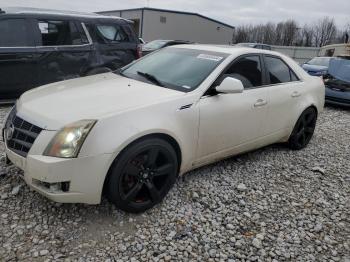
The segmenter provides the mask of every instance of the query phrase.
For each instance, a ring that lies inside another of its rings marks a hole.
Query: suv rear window
[[[86,36],[82,35],[80,30],[79,30],[74,22],[70,21],[59,21],[57,20],[53,21],[43,20],[38,21],[38,26],[40,30],[42,46],[51,46],[74,45],[79,45],[86,44],[87,42]]]
[[[25,19],[3,19],[5,20],[0,20],[0,47],[22,47],[33,46],[34,44],[30,39],[29,34],[30,36],[30,29]]]
[[[99,36],[99,41],[110,43],[111,42],[129,42],[129,38],[127,34],[123,29],[121,26],[114,24],[107,24],[105,25],[98,25],[96,26],[97,32],[98,38]]]

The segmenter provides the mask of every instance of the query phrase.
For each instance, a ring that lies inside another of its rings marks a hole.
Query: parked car
[[[30,89],[38,86],[67,79],[115,70],[133,61],[141,56],[139,41],[132,28],[129,21],[123,19],[100,15],[26,8],[8,8],[1,11],[0,16],[0,100],[17,99],[21,94]]]
[[[146,55],[162,48],[169,46],[171,46],[183,44],[189,44],[192,42],[181,40],[154,40],[142,46],[142,54],[145,55]]]
[[[333,58],[330,63],[328,74],[325,78],[326,90],[326,103],[336,105],[346,106],[350,106],[350,60],[342,58]]]
[[[330,61],[334,58],[331,57],[316,57],[307,62],[302,65],[302,68],[311,75],[314,76],[323,76],[327,75]]]
[[[98,204],[101,200],[102,191],[119,208],[129,212],[141,212],[152,207],[164,198],[179,176],[193,169],[227,157],[279,142],[286,142],[292,150],[306,147],[313,135],[318,114],[323,110],[325,91],[322,79],[310,76],[292,59],[278,53],[269,51],[205,45],[182,45],[166,48],[142,58],[116,72],[70,80],[35,89],[23,94],[7,118],[4,129],[5,151],[9,160],[24,171],[24,179],[29,186],[50,199],[59,202]]]
[[[258,43],[238,43],[240,44],[236,44],[236,46],[245,47],[255,48],[257,49],[272,50],[272,47],[270,45]]]

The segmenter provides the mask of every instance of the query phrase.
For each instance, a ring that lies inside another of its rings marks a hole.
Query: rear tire
[[[176,153],[174,149],[169,143],[164,140],[156,138],[141,140],[141,141],[131,145],[121,153],[111,168],[108,181],[106,186],[108,199],[118,208],[127,212],[138,213],[146,211],[162,201],[174,184],[178,174],[178,161]]]
[[[289,139],[288,144],[289,142],[289,147],[294,150],[300,150],[306,147],[309,143],[314,133],[314,131],[316,126],[317,116],[317,112],[314,108],[310,107],[309,107],[302,113],[297,122]]]

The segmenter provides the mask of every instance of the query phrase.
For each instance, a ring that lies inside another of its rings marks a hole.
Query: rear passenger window
[[[255,87],[262,86],[262,73],[260,60],[259,56],[246,56],[248,57],[241,58],[230,67],[225,74],[225,76],[229,76],[235,78],[239,80],[243,83],[244,88],[251,88]]]
[[[293,71],[279,58],[266,56],[265,61],[267,69],[270,79],[270,83],[272,84],[276,84],[290,82],[299,80]]]
[[[25,19],[6,19],[4,20],[0,20],[0,47],[21,47],[34,46],[34,44],[30,39],[30,29],[28,25],[27,24]]]
[[[99,42],[105,43],[116,42],[128,42],[129,40],[128,36],[121,26],[117,25],[97,25],[97,33],[99,40]]]
[[[71,21],[39,21],[38,26],[40,30],[41,36],[42,46],[54,46],[75,45],[79,45],[86,44],[87,42],[86,36],[81,35],[81,31],[77,27],[75,23]]]

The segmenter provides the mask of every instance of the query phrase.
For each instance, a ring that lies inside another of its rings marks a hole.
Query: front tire
[[[305,110],[299,118],[288,141],[289,145],[290,148],[294,150],[300,150],[306,147],[309,143],[314,133],[314,131],[316,126],[317,116],[317,112],[314,108],[310,107]]]
[[[155,138],[140,141],[133,144],[123,151],[112,166],[107,184],[107,196],[110,201],[115,204],[118,208],[127,212],[136,213],[143,212],[161,202],[175,183],[178,173],[178,161],[176,153],[173,147],[167,142],[161,139]]]

